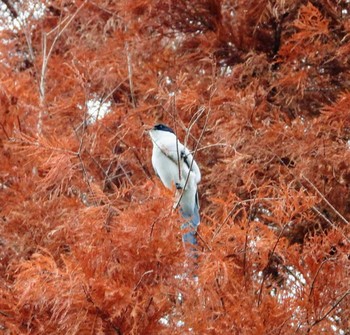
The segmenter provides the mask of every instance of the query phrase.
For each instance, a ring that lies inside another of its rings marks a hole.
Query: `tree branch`
[[[1,0],[2,3],[4,3],[11,14],[11,15],[15,20],[18,16],[17,10],[14,7],[12,3],[8,0]]]
[[[335,213],[344,223],[348,225],[349,223],[341,213],[329,202],[326,198],[318,189],[308,178],[303,175],[302,174],[302,178],[306,181],[308,182],[308,183],[316,192],[325,202]]]
[[[326,319],[335,308],[349,295],[350,295],[350,290],[348,290],[341,296],[323,316],[313,322],[311,326],[309,328],[307,332],[309,333],[312,327],[313,327],[324,320],[325,319]]]

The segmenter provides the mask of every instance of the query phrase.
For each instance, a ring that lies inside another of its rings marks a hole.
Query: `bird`
[[[181,214],[186,221],[180,228],[187,229],[187,233],[183,234],[183,242],[192,245],[197,245],[197,229],[200,223],[198,189],[198,184],[201,179],[201,172],[189,149],[184,146],[178,139],[173,129],[163,124],[156,124],[149,132],[153,144],[152,159],[152,165],[156,173],[165,187],[169,189],[177,188],[178,198],[174,206],[179,205]]]

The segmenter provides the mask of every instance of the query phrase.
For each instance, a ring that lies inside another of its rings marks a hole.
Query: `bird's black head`
[[[156,124],[153,128],[153,130],[156,130],[169,132],[175,134],[173,130],[169,127],[163,124]]]

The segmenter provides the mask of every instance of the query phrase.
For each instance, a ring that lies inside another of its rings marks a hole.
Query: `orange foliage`
[[[347,0],[293,1],[204,0],[186,1],[135,0],[101,1],[13,1],[1,1],[0,84],[0,329],[6,334],[343,334],[350,332],[350,91],[350,6]],[[198,262],[194,277],[191,263],[182,244],[181,217],[173,208],[173,193],[163,188],[154,174],[150,161],[152,146],[146,130],[158,122],[169,124],[194,152],[204,177],[199,187],[201,207],[201,224],[199,230]]]

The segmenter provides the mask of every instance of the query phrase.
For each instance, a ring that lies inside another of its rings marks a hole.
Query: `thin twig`
[[[325,259],[320,265],[317,270],[315,275],[312,281],[309,293],[308,299],[310,300],[311,298],[312,292],[313,292],[316,279],[318,276],[320,272],[320,271],[325,263],[331,259]]]
[[[120,328],[114,324],[111,320],[112,319],[110,315],[99,307],[94,301],[90,293],[84,285],[82,285],[82,288],[85,295],[86,301],[92,304],[94,307],[98,316],[115,330],[118,335],[122,335],[122,332]]]
[[[129,171],[128,173],[120,162],[118,162],[117,169],[119,166],[122,171],[123,171],[124,175],[127,179],[129,183],[133,186],[134,186],[134,185],[129,176]]]
[[[67,149],[56,147],[45,145],[41,143],[38,141],[36,141],[23,133],[21,138],[17,138],[15,139],[16,141],[17,142],[33,146],[47,150],[49,150],[62,153],[66,153],[71,155],[76,156],[78,155],[78,152],[72,151]]]
[[[87,0],[85,0],[77,9],[72,15],[69,19],[67,18],[68,21],[57,34],[54,39],[54,40],[51,45],[50,49],[47,55],[47,60],[49,59],[52,53],[56,43],[62,34],[74,19],[83,7],[87,2]],[[47,34],[47,36],[51,34],[56,28],[60,29],[64,21],[65,23],[66,19],[66,18],[60,22],[59,26],[55,28]]]
[[[17,114],[17,121],[20,133],[21,132],[22,132],[21,122],[19,117]]]
[[[211,104],[214,93],[215,95],[216,88],[214,85],[214,81],[213,81],[210,87],[210,92],[208,104],[208,110],[203,128],[202,129],[200,136],[196,144],[192,157],[191,163],[187,177],[183,188],[181,194],[175,207],[176,208],[178,207],[183,196],[190,177],[190,172],[192,171],[193,163],[194,163],[196,154],[200,143],[203,137],[206,130],[211,112],[212,111]],[[213,67],[213,78],[215,75],[215,70]]]
[[[86,171],[85,165],[83,161],[80,152],[78,155],[78,158],[80,162],[82,169],[84,178],[86,182],[90,192],[93,196],[93,202],[95,206],[98,206],[98,204],[96,200],[95,194],[91,186],[88,175],[87,170]]]
[[[278,243],[281,238],[284,231],[287,226],[288,226],[289,222],[287,222],[283,227],[279,234],[277,239],[271,252],[270,260],[272,258],[273,254],[274,254]]]
[[[310,185],[321,197],[332,210],[348,225],[348,221],[333,207],[325,197],[309,179],[303,175],[302,176]],[[345,235],[343,231],[332,222],[314,206],[310,208],[320,216],[336,230],[340,232],[347,241],[350,241],[350,239]],[[308,191],[305,187],[301,182],[299,178],[294,173],[290,168],[289,166],[285,164],[281,158],[270,151],[269,151],[272,155],[278,159],[287,169],[291,176],[297,181],[299,185],[305,189],[307,191]]]
[[[120,142],[124,144],[127,148],[131,150],[136,159],[140,166],[143,172],[149,180],[152,180],[152,176],[147,167],[145,164],[143,164],[140,158],[136,149],[125,142],[126,141],[122,140],[124,139],[119,137]]]
[[[101,103],[102,104],[103,104],[113,95],[116,90],[120,88],[123,83],[127,81],[127,79],[126,79],[124,80],[123,80],[110,91],[106,96],[107,97],[104,97]]]
[[[209,148],[219,146],[231,146],[225,143],[216,143],[214,144],[207,145],[197,149],[197,152],[208,149]],[[192,151],[191,154],[193,153]]]
[[[34,54],[32,43],[32,40],[30,34],[30,30],[27,23],[25,30],[24,28],[24,32],[26,40],[28,47],[30,59],[31,62],[33,62],[35,57]]]
[[[108,204],[108,209],[106,217],[104,222],[104,226],[107,232],[110,232],[111,228],[110,230],[110,223],[113,215],[116,211],[115,208],[114,210],[110,204]]]
[[[212,238],[211,241],[212,242],[220,232],[222,228],[228,220],[232,214],[234,210],[239,206],[237,205],[241,205],[245,203],[253,202],[257,199],[253,198],[255,199],[250,199],[242,200],[234,204],[233,208],[232,208],[223,221],[214,233]],[[275,197],[266,197],[264,198],[260,198],[259,201],[267,201],[278,200],[283,199],[279,197],[273,198]]]
[[[61,4],[59,11],[60,11],[60,15],[59,17],[58,24],[47,33],[47,36],[49,36],[54,33],[61,28],[62,25],[70,19],[70,17],[68,14],[67,16],[63,18],[63,12],[64,12],[63,8],[63,4]]]
[[[302,178],[308,182],[308,183],[316,192],[325,202],[336,214],[345,224],[349,224],[349,223],[339,211],[329,202],[326,198],[318,189],[308,178],[303,175],[302,174]]]
[[[125,170],[118,162],[117,168],[118,170],[119,166],[123,173],[118,174],[111,177],[109,176],[109,172],[114,160],[112,161],[111,162],[107,170],[105,171],[104,169],[98,161],[92,156],[90,152],[86,151],[85,151],[96,165],[102,172],[105,177],[103,190],[104,189],[107,182],[112,183],[114,179],[116,179],[122,176],[125,176],[128,180],[131,185],[134,186],[134,185],[130,179],[129,176],[130,172],[126,171]]]
[[[85,133],[85,129],[86,127],[84,125],[82,137],[80,139],[75,128],[73,127],[74,132],[76,136],[80,143],[78,152],[76,154],[80,162],[82,169],[84,178],[86,182],[90,192],[93,196],[93,202],[96,207],[98,205],[96,200],[95,198],[95,194],[91,186],[86,168],[82,158],[83,142],[84,137]]]
[[[7,314],[7,313],[0,310],[0,314],[6,317],[13,317],[9,314]]]
[[[278,326],[279,330],[278,334],[276,335],[281,334],[281,332],[284,326],[287,322],[288,321],[293,318],[291,317],[293,316],[291,316],[287,318]],[[266,335],[275,334],[276,334],[277,328],[276,330],[277,326],[276,328],[272,328],[271,330],[266,333]]]
[[[43,33],[43,50],[42,55],[43,53],[43,58],[41,72],[39,87],[40,99],[40,104],[42,108],[45,103],[45,82],[47,70],[48,63],[52,53],[57,41],[65,30],[73,20],[88,0],[85,0],[68,20],[68,22],[61,28],[63,21],[49,33]],[[48,52],[47,51],[47,37],[51,32],[57,29],[60,29],[55,37]],[[40,135],[42,131],[42,110],[40,110],[38,118],[37,131]]]
[[[305,286],[305,285],[292,270],[287,267],[289,266],[282,265],[282,266],[290,275],[294,277],[295,280],[299,282],[301,286]]]
[[[178,172],[178,177],[180,181],[182,179],[181,172],[181,166],[179,148],[179,142],[177,137],[177,134],[176,136],[175,142],[176,144],[177,162]],[[174,92],[174,93],[171,105],[171,112],[173,117],[175,134],[177,133],[176,118],[175,119],[176,101],[176,92]]]
[[[205,123],[203,127],[199,138],[196,144],[196,146],[193,153],[191,163],[184,186],[182,189],[182,191],[175,207],[176,208],[178,207],[180,203],[186,189],[186,187],[188,183],[190,175],[190,173],[192,170],[193,164],[195,160],[196,159],[194,159],[198,149],[200,143],[204,135],[204,133],[206,130],[209,118],[209,116],[212,110],[211,107],[211,100],[214,93],[214,89],[211,93],[209,100],[209,106],[205,121]]]
[[[255,203],[256,197],[252,199],[253,201],[254,202],[250,205],[248,215],[248,219],[246,225],[246,232],[243,257],[244,257],[243,262],[244,284],[245,288],[247,289],[247,277],[246,273],[247,267],[247,261],[248,247],[249,235],[250,221],[252,208],[255,208]]]
[[[11,16],[15,19],[17,19],[18,15],[17,11],[9,0],[0,0],[4,3],[11,14]]]
[[[201,239],[204,244],[209,251],[213,251],[212,250],[208,244],[202,236],[197,230],[196,232],[197,236]]]
[[[266,267],[267,267],[270,265],[272,258],[272,257],[274,254],[279,241],[280,240],[285,229],[288,225],[288,223],[286,223],[281,230],[275,243],[273,247],[269,256],[268,263]],[[263,272],[263,279],[260,287],[258,299],[257,305],[260,306],[262,298],[263,285],[265,281],[265,277],[266,277]]]
[[[155,224],[158,222],[158,219],[156,219],[152,222],[151,226],[151,230],[150,232],[149,241],[153,240],[152,239],[152,237],[154,229]]]
[[[200,106],[198,110],[193,116],[190,121],[189,126],[186,132],[186,137],[185,135],[184,144],[186,148],[189,136],[191,133],[192,128],[197,122],[205,111],[205,107],[204,106]]]
[[[318,210],[316,206],[314,206],[313,205],[312,210],[321,217],[330,225],[336,230],[349,242],[350,242],[350,238],[337,226],[332,222],[322,213]]]
[[[138,282],[135,286],[133,290],[136,291],[136,290],[139,286],[141,283],[143,279],[146,275],[154,272],[153,270],[149,270],[149,271],[144,272],[140,278]]]
[[[56,27],[48,33],[44,33],[43,38],[43,57],[44,55],[42,66],[42,70],[40,84],[40,91],[42,96],[45,96],[45,91],[44,82],[47,69],[48,62],[50,58],[54,48],[57,42],[60,37],[70,24],[79,12],[83,7],[87,1],[88,0],[85,0],[77,9],[72,15],[69,19],[69,17],[66,18]],[[49,36],[53,31],[57,30],[58,28],[59,30],[53,41],[49,50],[47,54],[46,55],[47,41],[47,36]],[[67,19],[69,21],[60,29],[62,25]]]
[[[308,330],[309,333],[311,329],[311,328],[315,326],[316,325],[321,322],[328,317],[333,310],[349,295],[350,295],[350,290],[348,290],[341,296],[323,316],[313,322],[313,323]]]
[[[136,103],[134,91],[133,78],[133,73],[131,56],[130,54],[128,42],[126,42],[125,45],[126,54],[127,62],[128,75],[130,92],[132,103],[133,108],[135,109],[136,107]]]
[[[10,138],[3,124],[4,123],[0,123],[0,124],[2,128],[4,133],[8,140],[10,140]]]
[[[220,232],[222,228],[226,223],[229,219],[234,211],[238,206],[242,202],[237,202],[239,203],[236,203],[226,216],[222,223],[219,226],[214,233],[212,238],[211,240],[211,244],[213,241]]]
[[[103,7],[102,6],[98,4],[93,1],[90,1],[90,4],[100,9],[100,10],[105,12],[109,14],[117,17],[119,18],[121,17],[114,14],[116,13],[112,11],[107,8]]]

